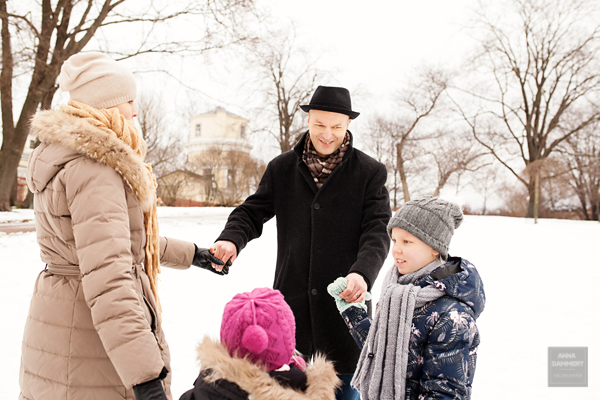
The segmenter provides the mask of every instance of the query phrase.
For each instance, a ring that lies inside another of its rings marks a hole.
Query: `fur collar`
[[[92,125],[84,119],[59,111],[48,110],[37,113],[31,120],[31,133],[45,143],[61,145],[75,152],[112,168],[120,175],[122,179],[132,190],[139,199],[143,211],[148,211],[152,206],[155,200],[155,189],[153,183],[148,176],[148,171],[144,162],[132,149],[115,135],[110,134]]]
[[[305,393],[281,386],[278,382],[265,371],[246,359],[231,357],[226,349],[220,342],[216,342],[206,336],[198,346],[198,358],[201,363],[201,371],[208,371],[205,381],[210,382],[222,379],[232,382],[248,393],[250,398],[254,400],[308,400],[317,399],[322,400],[335,399],[335,389],[341,385],[332,363],[317,355],[313,364],[307,366],[306,370],[308,387]]]

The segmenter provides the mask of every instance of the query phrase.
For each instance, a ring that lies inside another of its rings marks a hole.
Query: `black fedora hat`
[[[300,107],[303,111],[307,112],[312,109],[338,113],[348,115],[350,119],[354,119],[358,117],[360,113],[353,111],[352,112],[350,94],[346,88],[338,87],[318,86],[308,105],[301,105]]]

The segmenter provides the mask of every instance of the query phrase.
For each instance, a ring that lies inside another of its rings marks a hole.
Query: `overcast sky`
[[[359,0],[305,0],[301,1],[281,0],[276,1],[258,0],[257,4],[270,10],[271,20],[283,25],[293,24],[297,45],[308,50],[310,59],[316,59],[316,67],[329,73],[319,84],[348,87],[353,97],[353,108],[362,114],[353,127],[357,134],[376,113],[387,112],[392,109],[392,95],[425,66],[442,65],[449,67],[458,67],[474,44],[469,26],[477,0],[427,0],[419,1],[393,0],[376,0],[367,2]],[[170,63],[165,61],[156,66],[165,68],[186,85],[182,86],[174,79],[141,73],[149,65],[133,60],[128,61],[132,69],[137,69],[141,92],[157,92],[169,99],[169,105],[175,107],[172,112],[179,114],[189,112],[190,105],[197,112],[205,112],[219,105],[252,121],[254,111],[250,108],[255,106],[260,96],[252,94],[250,82],[256,73],[230,54],[212,53],[204,57],[181,60],[174,56]],[[274,148],[269,151],[256,151],[256,156],[268,159],[278,153]]]
[[[396,0],[376,0],[367,2],[359,0],[332,0],[328,1],[308,0],[302,2],[285,0],[272,3],[274,12],[294,21],[299,41],[321,52],[320,67],[340,71],[327,83],[345,86],[352,90],[359,89],[374,96],[385,96],[392,90],[402,84],[405,78],[420,66],[438,64],[455,65],[462,60],[461,55],[473,44],[464,28],[468,23],[475,0],[428,0],[418,1]]]
[[[471,24],[478,0],[374,0],[367,2],[363,0],[255,0],[261,10],[269,10],[270,21],[281,26],[293,25],[297,46],[306,49],[309,58],[316,60],[315,67],[326,72],[326,76],[317,84],[347,87],[352,94],[353,108],[362,114],[351,126],[360,147],[360,133],[367,128],[367,123],[379,113],[394,112],[393,96],[400,88],[407,87],[418,71],[427,66],[443,66],[447,68],[459,68],[476,45]],[[139,84],[138,96],[150,93],[164,98],[165,107],[181,131],[187,133],[189,114],[208,112],[218,106],[249,119],[252,130],[257,106],[262,99],[260,94],[253,91],[257,73],[248,67],[243,59],[232,54],[235,50],[223,52],[211,52],[203,56],[182,58],[177,55],[148,58],[138,57],[126,60],[126,65],[135,72]],[[126,39],[135,42],[136,38],[125,30],[119,34],[114,31],[101,37],[105,42],[99,46],[116,52]],[[264,146],[264,137],[254,137],[254,156],[267,160],[278,154],[277,146]],[[196,33],[189,25],[179,22],[165,36],[184,33],[191,41]],[[55,101],[61,103],[68,101],[68,96],[58,91]],[[150,70],[167,70],[171,77],[163,73],[143,72]],[[97,50],[98,44],[92,42],[85,50]]]

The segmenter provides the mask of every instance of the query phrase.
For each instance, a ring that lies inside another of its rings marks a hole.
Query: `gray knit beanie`
[[[447,258],[449,244],[455,229],[459,227],[463,219],[463,214],[459,205],[439,198],[435,198],[431,196],[425,196],[425,197],[407,202],[398,210],[388,223],[387,227],[388,233],[391,238],[391,232],[393,228],[400,228],[410,233],[439,252],[443,259]]]
[[[70,57],[63,64],[59,78],[59,83],[61,90],[69,92],[70,100],[83,103],[98,109],[105,109],[134,100],[137,92],[136,83],[132,73],[121,64],[104,54],[97,52],[79,53]]]

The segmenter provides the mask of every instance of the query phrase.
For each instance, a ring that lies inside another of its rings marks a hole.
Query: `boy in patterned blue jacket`
[[[427,197],[407,202],[388,223],[388,231],[393,243],[392,253],[395,264],[385,276],[374,320],[368,316],[364,302],[347,303],[340,294],[347,288],[344,278],[339,278],[328,287],[328,291],[336,300],[337,305],[356,342],[362,350],[352,384],[361,394],[363,400],[377,399],[416,400],[443,399],[470,399],[479,341],[479,334],[475,321],[483,311],[485,300],[482,281],[475,267],[465,259],[448,256],[448,246],[455,229],[462,223],[463,215],[459,205],[437,198]]]

